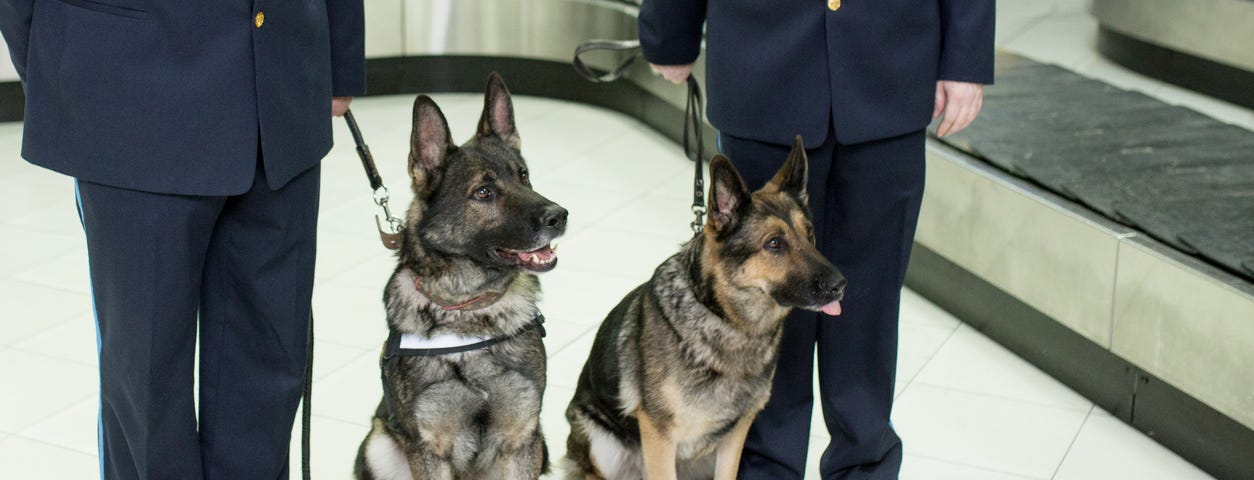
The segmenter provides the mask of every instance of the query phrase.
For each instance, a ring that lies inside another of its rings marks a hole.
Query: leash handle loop
[[[572,66],[580,76],[594,83],[608,83],[621,78],[632,64],[642,56],[639,40],[613,40],[593,39],[581,43],[575,50]],[[700,232],[704,223],[704,216],[707,210],[705,204],[703,171],[705,158],[704,147],[704,110],[701,89],[699,83],[693,75],[689,74],[687,81],[688,92],[685,110],[682,143],[685,156],[694,162],[694,194],[691,209],[694,215],[694,220],[690,225],[695,234]],[[628,56],[607,73],[597,74],[580,58],[583,53],[599,50],[629,52]]]
[[[637,59],[641,57],[639,40],[613,40],[595,39],[586,41],[577,46],[572,61],[572,65],[578,74],[590,81],[596,83],[605,83],[612,82],[622,77],[626,71]],[[586,52],[601,50],[630,53],[627,57],[607,73],[598,75],[581,59],[581,55]]]
[[[359,127],[351,110],[345,112],[344,117],[355,143],[357,151],[369,181],[371,189],[377,192],[383,187],[383,182],[375,164],[372,154],[365,142]],[[377,195],[376,197],[376,203],[378,203]]]

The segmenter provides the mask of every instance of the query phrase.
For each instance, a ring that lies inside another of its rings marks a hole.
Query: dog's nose
[[[546,208],[540,220],[542,227],[554,229],[560,231],[564,231],[567,221],[568,211],[560,206],[553,205]]]
[[[822,293],[831,295],[835,298],[842,298],[846,289],[847,281],[842,275],[826,275],[819,280],[819,291]]]

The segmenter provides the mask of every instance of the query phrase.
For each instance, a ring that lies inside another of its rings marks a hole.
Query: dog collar
[[[456,303],[433,294],[422,287],[421,278],[414,274],[414,286],[417,291],[434,303],[446,311],[468,311],[481,309],[492,305],[498,301],[503,295],[501,292],[489,291],[474,297],[462,303]]]
[[[532,329],[539,329],[542,338],[546,335],[543,325],[545,319],[542,314],[537,313],[531,322],[512,334],[500,337],[487,337],[465,336],[453,334],[444,334],[428,337],[410,333],[401,333],[394,330],[390,332],[386,343],[384,359],[400,356],[438,356],[484,349],[519,336]]]

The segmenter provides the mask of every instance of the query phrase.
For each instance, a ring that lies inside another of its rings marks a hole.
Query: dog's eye
[[[481,200],[488,200],[494,197],[494,193],[491,188],[484,186],[486,187],[481,187],[474,192],[475,198]]]
[[[784,241],[777,237],[773,237],[766,242],[765,247],[768,250],[773,251],[777,251],[781,250],[784,246]]]
[[[525,184],[529,184],[529,173],[526,169],[522,169],[520,172],[519,177],[520,175],[520,180]]]

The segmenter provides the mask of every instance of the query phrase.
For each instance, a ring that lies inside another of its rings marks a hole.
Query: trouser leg
[[[97,315],[101,396],[100,423],[102,473],[106,479],[201,479],[201,458],[193,400],[193,367],[201,273],[215,220],[224,200],[220,197],[194,197],[141,192],[78,181],[80,206],[88,248],[93,298]]]
[[[824,479],[897,479],[902,459],[902,445],[890,422],[895,382],[900,293],[913,241],[924,185],[924,133],[920,131],[907,135],[858,144],[836,146],[827,186],[826,209],[829,218],[820,240],[820,249],[842,272],[848,280],[842,316],[817,323],[817,360],[821,404],[831,440],[819,466]]]
[[[302,391],[311,311],[320,174],[317,166],[276,191],[269,190],[260,168],[251,191],[227,200],[208,249],[208,259],[202,283],[200,389],[200,437],[206,479],[286,479],[291,427]]]

